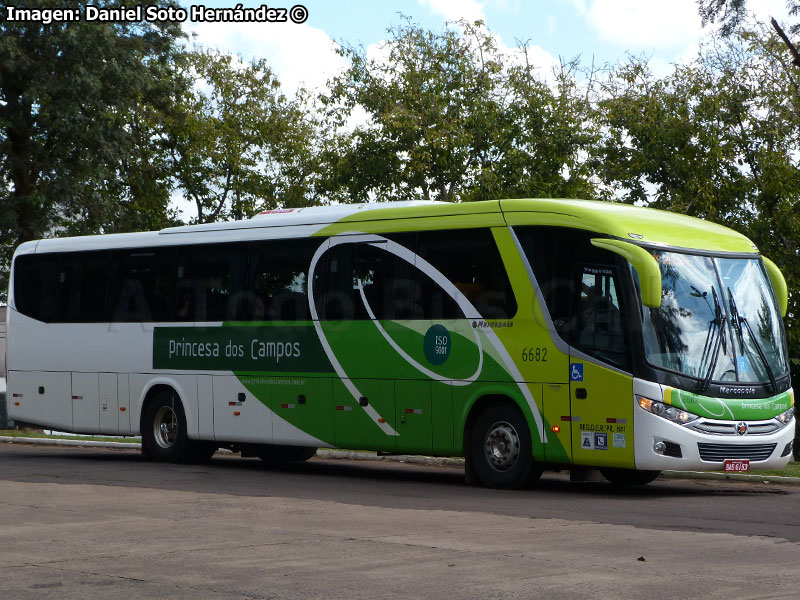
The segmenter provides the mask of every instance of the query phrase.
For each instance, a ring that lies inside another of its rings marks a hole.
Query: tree
[[[794,317],[800,313],[800,300],[796,292],[800,283],[800,260],[797,241],[800,234],[800,164],[800,96],[794,74],[781,63],[782,42],[764,27],[748,31],[743,29],[705,48],[699,58],[689,65],[678,66],[672,74],[661,79],[654,78],[643,61],[635,60],[617,70],[604,86],[605,98],[598,102],[598,119],[605,136],[595,160],[597,172],[604,184],[618,192],[624,200],[697,216],[730,226],[751,237],[762,253],[774,260],[785,274],[790,293],[787,326],[789,351],[795,373],[800,365],[800,332]]]
[[[174,82],[167,72],[181,34],[179,25],[167,23],[132,23],[112,24],[81,21],[57,23],[11,22],[0,18],[0,274],[0,293],[4,294],[7,268],[15,245],[63,230],[81,233],[104,231],[109,225],[118,230],[135,226],[124,217],[146,213],[156,221],[167,220],[168,182],[143,152],[150,133],[135,130],[143,112],[153,111],[171,94]],[[31,0],[16,4],[23,8],[77,8],[74,2]],[[147,189],[137,182],[143,171],[156,177]],[[104,8],[117,3],[101,0],[92,4]]]
[[[313,171],[312,148],[314,123],[304,104],[304,93],[291,101],[281,92],[280,84],[264,60],[243,63],[230,55],[214,50],[197,49],[186,54],[182,61],[182,70],[186,77],[194,81],[179,100],[167,129],[167,143],[171,156],[177,187],[195,204],[197,211],[196,221],[201,223],[226,218],[241,219],[265,208],[305,205],[308,199]]]
[[[341,52],[351,62],[348,71],[336,81],[325,101],[342,112],[341,125],[357,106],[365,111],[368,121],[340,132],[326,157],[331,165],[329,182],[332,195],[343,201],[426,199],[446,201],[496,198],[506,195],[549,195],[589,189],[589,185],[568,186],[569,179],[579,180],[577,169],[564,173],[577,164],[574,157],[583,141],[580,131],[582,105],[573,103],[570,70],[563,69],[557,93],[535,75],[532,65],[513,66],[511,58],[499,50],[495,39],[481,23],[458,22],[458,28],[449,28],[438,34],[406,21],[403,25],[389,29],[389,39],[381,50],[382,58],[369,58],[363,48],[346,47]]]
[[[747,19],[746,0],[697,0],[698,8],[702,21],[703,26],[713,23],[720,23],[720,32],[723,37],[728,37],[744,24]],[[790,16],[797,17],[800,13],[800,0],[784,0]],[[800,34],[800,23],[795,23],[789,29],[792,34]]]
[[[713,23],[719,23],[722,35],[726,37],[732,33],[746,17],[746,0],[697,0],[698,7],[703,26]]]

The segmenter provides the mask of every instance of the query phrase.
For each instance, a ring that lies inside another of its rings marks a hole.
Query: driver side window
[[[576,272],[578,297],[577,308],[577,331],[575,346],[588,354],[599,358],[621,367],[627,367],[627,355],[622,312],[618,295],[618,280],[615,269],[606,266],[584,265],[577,265]]]

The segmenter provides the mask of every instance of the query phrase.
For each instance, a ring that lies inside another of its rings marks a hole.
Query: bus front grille
[[[776,443],[768,444],[756,444],[744,445],[724,444],[698,443],[698,448],[701,460],[708,462],[721,462],[727,459],[749,459],[755,461],[762,461],[768,459],[776,447]]]
[[[708,434],[723,435],[737,435],[737,424],[732,422],[723,422],[706,420],[702,420],[690,425],[692,429]],[[782,428],[781,424],[774,420],[760,422],[748,422],[748,435],[763,435],[772,433]]]

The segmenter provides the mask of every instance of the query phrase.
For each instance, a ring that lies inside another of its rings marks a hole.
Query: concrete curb
[[[432,457],[413,455],[383,455],[373,452],[320,448],[317,452],[317,457],[334,459],[384,461],[418,464],[464,467],[464,458]],[[686,479],[732,481],[745,481],[753,483],[761,482],[766,483],[781,483],[795,485],[800,485],[800,477],[751,474],[727,474],[715,472],[680,471],[663,471],[661,476],[670,479]],[[141,449],[141,443],[109,442],[101,441],[0,436],[0,442],[37,445],[95,447],[113,449]]]
[[[320,448],[317,452],[317,456],[323,458],[328,458],[358,460],[381,460],[395,462],[405,462],[415,464],[458,466],[463,467],[464,463],[464,458],[442,457],[432,457],[413,455],[380,455],[375,452],[366,452],[334,449]]]
[[[113,449],[141,449],[141,443],[111,442],[73,439],[43,438],[37,438],[6,436],[0,436],[0,442],[13,443],[17,443],[33,445],[70,446],[93,447],[101,447]]]

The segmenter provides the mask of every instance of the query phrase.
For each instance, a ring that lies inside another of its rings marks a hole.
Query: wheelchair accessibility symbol
[[[571,363],[570,366],[570,378],[569,376],[570,381],[583,381],[584,377],[583,376],[583,363]]]

